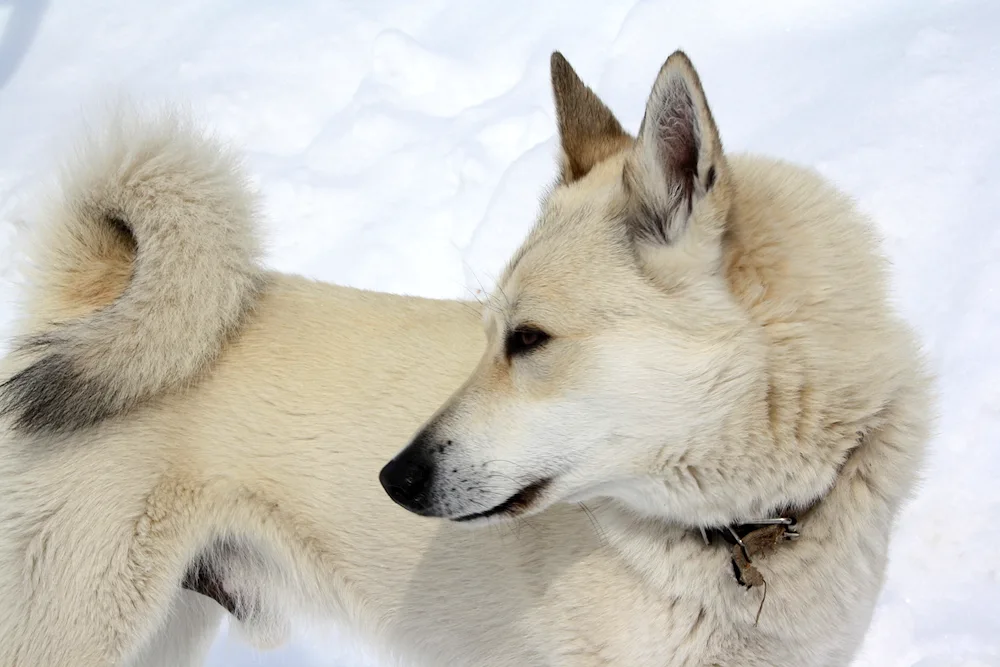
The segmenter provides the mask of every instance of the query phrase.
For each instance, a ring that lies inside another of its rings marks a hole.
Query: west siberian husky
[[[258,645],[282,641],[289,619],[301,614],[337,618],[405,664],[426,666],[553,667],[704,665],[828,666],[848,664],[871,621],[895,516],[913,487],[929,426],[929,383],[914,337],[888,305],[885,271],[870,224],[851,202],[812,171],[770,159],[726,154],[693,65],[680,51],[667,60],[655,81],[638,134],[631,136],[558,53],[552,56],[552,75],[562,149],[560,176],[543,204],[537,225],[513,259],[485,307],[353,290],[263,271],[258,260],[256,207],[236,157],[190,124],[168,115],[142,120],[122,117],[89,140],[39,223],[31,286],[15,354],[5,361],[0,479],[0,667],[174,666],[198,664],[226,609]]]

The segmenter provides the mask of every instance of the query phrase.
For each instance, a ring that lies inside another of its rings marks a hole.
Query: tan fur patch
[[[71,319],[83,316],[110,304],[122,294],[132,274],[135,255],[135,243],[132,237],[108,229],[106,233],[95,233],[94,237],[88,239],[88,247],[78,249],[81,260],[66,266],[56,293],[56,308],[60,315]]]

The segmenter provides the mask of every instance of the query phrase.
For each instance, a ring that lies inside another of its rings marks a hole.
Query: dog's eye
[[[510,332],[507,337],[505,344],[507,357],[510,358],[519,355],[524,355],[544,345],[551,338],[548,334],[537,327],[529,326],[522,326]]]

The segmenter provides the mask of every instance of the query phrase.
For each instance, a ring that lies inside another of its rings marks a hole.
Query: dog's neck
[[[835,481],[826,492],[804,507],[786,507],[772,512],[770,517],[753,522],[735,523],[722,527],[714,526],[697,528],[707,548],[719,543],[725,543],[731,550],[731,559],[734,577],[738,584],[747,588],[766,584],[761,574],[754,565],[754,558],[766,555],[786,543],[798,539],[800,522],[818,507],[842,478],[844,466],[862,445],[860,443],[849,451],[836,472]]]
[[[798,528],[798,516],[810,511],[816,504],[800,512],[778,512],[774,517],[756,522],[732,524],[725,527],[699,528],[700,535],[707,547],[720,542],[729,545],[732,552],[731,557],[734,577],[739,585],[750,588],[764,583],[762,576],[753,564],[753,559],[759,555],[765,555],[787,541],[793,541],[799,537]]]

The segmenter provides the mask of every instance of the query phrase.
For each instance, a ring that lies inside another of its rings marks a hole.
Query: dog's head
[[[638,134],[631,137],[559,53],[552,55],[552,76],[563,156],[559,179],[544,202],[536,226],[510,262],[483,312],[488,344],[478,368],[405,449],[382,470],[381,480],[389,495],[412,512],[462,521],[527,514],[561,501],[578,501],[597,496],[616,497],[641,513],[700,524],[743,511],[740,483],[744,446],[735,440],[764,392],[764,346],[729,290],[723,266],[723,239],[734,195],[730,172],[699,78],[685,54],[677,52],[665,62],[654,84]]]

